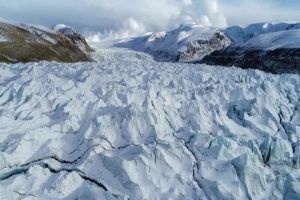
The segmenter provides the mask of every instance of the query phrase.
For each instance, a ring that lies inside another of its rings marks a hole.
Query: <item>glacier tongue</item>
[[[0,64],[0,199],[16,199],[20,198],[37,199],[284,199],[300,199],[300,142],[300,80],[299,75],[273,75],[254,70],[173,63],[158,63],[145,54],[113,48],[108,50],[99,48],[93,58],[98,62],[92,63],[64,64],[52,62],[44,62],[12,65]]]

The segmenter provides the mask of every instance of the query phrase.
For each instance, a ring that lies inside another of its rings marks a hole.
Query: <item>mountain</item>
[[[63,24],[59,24],[55,26],[54,25],[53,30],[57,32],[55,33],[60,33],[71,40],[79,49],[86,53],[92,52],[93,50],[88,44],[85,39],[84,36],[73,28],[67,26]]]
[[[177,62],[175,61],[185,62],[200,61],[204,56],[208,55],[216,50],[224,49],[231,44],[231,40],[221,31],[215,28],[201,26],[195,25],[182,25],[177,29],[173,30],[169,32],[162,32],[154,33],[145,36],[121,41],[117,42],[114,46],[119,47],[129,48],[134,50],[141,51],[151,54],[158,61],[168,61]]]
[[[220,29],[193,25],[189,25],[181,26],[173,31],[157,33],[137,38],[130,39],[117,42],[115,46],[128,48],[149,53],[158,61],[189,62],[198,62],[212,65],[237,66],[243,68],[253,68],[262,70],[273,73],[300,73],[300,23],[259,23],[257,24],[252,24],[246,27],[235,26]]]
[[[233,42],[231,46],[222,50],[216,51],[204,58],[201,62],[212,65],[219,65],[230,66],[234,65],[243,68],[255,68],[273,73],[300,73],[300,24],[276,23],[262,23],[258,24],[254,24],[244,28],[240,27],[231,27],[224,30],[225,34],[229,36]]]
[[[82,35],[69,27],[64,27],[64,29],[60,29],[56,28],[52,30],[44,27],[4,22],[0,22],[0,62],[6,62],[10,63],[25,62],[40,61],[44,60],[51,61],[68,62],[91,61],[90,54],[92,50],[87,43]]]

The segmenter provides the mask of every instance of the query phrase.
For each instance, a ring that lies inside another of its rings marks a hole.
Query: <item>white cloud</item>
[[[191,0],[182,0],[183,4],[186,5],[190,5],[194,2]]]
[[[0,17],[2,17],[21,22],[50,26],[61,23],[74,27],[87,34],[92,38],[96,39],[128,37],[142,34],[146,32],[160,31],[176,27],[183,23],[196,23],[209,26],[221,26],[241,24],[246,24],[256,22],[290,19],[295,21],[300,20],[299,1],[293,0],[194,0],[8,0],[0,0]],[[93,33],[93,38],[90,34]]]
[[[299,1],[293,0],[288,1],[288,0],[282,1],[284,0],[224,0],[219,0],[219,7],[227,18],[229,25],[245,25],[258,22],[266,22],[279,20],[283,20],[300,21],[300,14],[299,10],[300,6]]]
[[[103,40],[111,40],[119,38],[125,38],[132,37],[132,36],[144,34],[147,30],[144,24],[138,21],[134,18],[129,18],[125,20],[120,28],[116,30],[108,30],[101,32],[93,32],[93,31],[86,33],[88,41],[99,42]]]
[[[109,29],[96,34],[97,38],[104,39],[102,38],[108,39],[132,36],[134,35],[138,35],[143,33],[174,28],[183,23],[196,23],[209,26],[225,26],[227,23],[224,16],[219,9],[217,0],[151,0],[153,1],[145,0],[134,0],[128,1],[110,0],[108,4],[106,0],[89,0],[89,3],[95,7],[97,7],[99,11],[111,11],[116,18],[114,20],[117,27],[112,27]]]
[[[220,11],[218,5],[217,0],[42,0],[8,0],[0,0],[0,15],[17,21],[21,21],[25,23],[42,24],[49,26],[59,23],[63,23],[69,25],[88,33],[92,31],[99,32],[96,36],[101,38],[108,37],[126,37],[153,31],[164,30],[169,27],[173,27],[179,23],[188,22],[192,22],[201,23],[205,25],[222,26],[226,25],[226,21],[224,16]]]

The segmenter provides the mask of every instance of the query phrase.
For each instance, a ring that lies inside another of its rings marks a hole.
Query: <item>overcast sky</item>
[[[0,0],[0,17],[7,19],[25,23],[36,24],[50,26],[60,23],[63,23],[74,27],[85,33],[93,34],[98,33],[97,36],[102,37],[124,37],[141,34],[149,32],[173,28],[182,23],[194,22],[200,24],[212,26],[243,25],[255,22],[259,22],[279,20],[285,20],[300,21],[300,0]]]

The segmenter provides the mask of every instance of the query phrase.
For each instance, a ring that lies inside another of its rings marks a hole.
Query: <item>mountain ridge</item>
[[[21,62],[48,61],[68,62],[91,61],[90,54],[93,50],[89,46],[83,36],[74,30],[73,33],[73,38],[69,35],[63,33],[58,30],[52,30],[44,27],[13,23],[4,22],[0,22],[0,43],[0,62],[14,63]]]
[[[249,25],[244,27],[240,26],[233,26],[225,28],[220,28],[206,27],[194,25],[183,25],[178,28],[168,32],[164,32],[154,33],[150,35],[129,39],[115,43],[114,46],[127,48],[148,53],[154,57],[158,61],[185,62],[198,63],[196,62],[212,65],[237,66],[243,68],[250,68],[259,69],[267,72],[276,73],[300,73],[300,58],[298,53],[300,48],[300,23],[289,23],[279,22],[277,23],[258,23]]]

